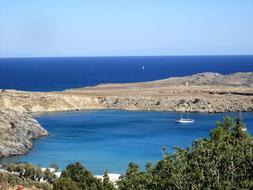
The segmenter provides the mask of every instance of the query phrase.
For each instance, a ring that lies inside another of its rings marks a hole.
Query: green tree
[[[87,190],[103,189],[104,187],[102,182],[98,179],[93,176],[90,171],[86,170],[79,162],[76,162],[76,163],[68,165],[61,175],[61,178],[69,178],[77,184],[79,189]]]
[[[109,177],[107,169],[105,172],[104,172],[102,185],[100,185],[100,189],[105,190],[114,190],[115,189],[112,182],[110,182],[110,178]]]
[[[71,180],[71,178],[60,178],[56,180],[53,185],[53,190],[79,190],[77,183]]]

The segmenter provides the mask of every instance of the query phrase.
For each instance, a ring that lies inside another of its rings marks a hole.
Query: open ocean
[[[215,120],[220,120],[227,115],[236,117],[239,113],[208,114],[196,113],[189,115],[197,122],[185,125],[174,123],[180,114],[173,112],[136,112],[113,110],[94,110],[92,111],[46,113],[38,115],[34,115],[41,125],[47,129],[51,135],[35,140],[33,149],[26,155],[0,159],[0,163],[17,162],[29,162],[37,164],[47,168],[52,163],[57,163],[62,170],[68,164],[79,160],[84,166],[95,174],[102,174],[107,168],[110,173],[123,173],[127,168],[128,163],[132,161],[138,163],[142,169],[148,161],[155,162],[162,158],[161,148],[166,145],[171,152],[174,146],[178,146],[183,147],[190,146],[193,140],[203,137],[208,137],[210,130],[215,127]],[[253,56],[185,56],[183,57],[127,57],[73,58],[44,58],[0,59],[0,89],[12,89],[38,91],[46,91],[59,90],[94,85],[101,83],[126,82],[148,81],[152,80],[161,79],[173,76],[183,76],[203,72],[218,72],[224,74],[236,72],[246,72],[253,71]],[[250,134],[253,135],[253,112],[242,114],[243,119]],[[141,69],[144,65],[145,69]]]
[[[253,56],[160,56],[155,57],[91,57],[69,58],[10,58],[0,59],[0,89],[12,89],[34,91],[53,91],[94,85],[102,83],[110,83],[133,82],[147,81],[167,78],[174,76],[182,76],[194,74],[201,72],[218,72],[222,74],[227,74],[237,72],[246,72],[253,71]],[[145,69],[143,70],[143,65]]]

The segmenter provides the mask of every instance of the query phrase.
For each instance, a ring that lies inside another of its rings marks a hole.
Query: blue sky
[[[206,55],[253,54],[253,0],[0,0],[0,57],[21,57],[76,56],[103,56],[170,55]]]

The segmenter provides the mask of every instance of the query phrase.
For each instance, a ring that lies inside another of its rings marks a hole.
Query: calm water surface
[[[51,91],[95,85],[101,83],[116,83],[133,82],[148,81],[166,78],[174,76],[182,76],[194,74],[202,72],[218,72],[223,74],[227,74],[237,72],[246,72],[253,71],[253,56],[162,56],[148,57],[142,56],[144,57],[90,57],[56,58],[14,58],[10,59],[6,58],[0,58],[0,89],[11,89],[35,91]],[[143,70],[143,66],[146,68]]]
[[[174,112],[134,112],[113,110],[101,111],[93,110],[95,111],[71,112],[67,112],[44,114],[35,116],[38,121],[49,131],[50,136],[39,139],[35,141],[33,150],[25,155],[1,160],[2,163],[17,161],[26,161],[44,166],[48,166],[52,163],[57,163],[61,169],[70,163],[78,161],[84,164],[86,168],[90,170],[95,174],[101,174],[107,169],[112,173],[121,173],[125,171],[130,161],[138,163],[143,168],[148,161],[154,162],[162,158],[161,148],[166,145],[172,152],[172,147],[177,146],[185,147],[191,145],[192,140],[202,137],[207,137],[210,130],[215,127],[214,120],[221,120],[224,115],[235,116],[239,115],[235,113],[223,114],[207,114],[195,113],[190,115],[196,122],[192,124],[176,124],[175,121],[180,115]],[[243,113],[243,117],[249,132],[253,135],[253,113]]]

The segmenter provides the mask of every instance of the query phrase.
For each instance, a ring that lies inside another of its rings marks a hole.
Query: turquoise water
[[[49,136],[34,141],[34,148],[27,155],[2,159],[0,163],[26,161],[44,166],[48,166],[52,163],[57,163],[61,169],[70,163],[78,161],[84,164],[86,168],[90,170],[95,174],[101,174],[107,169],[112,173],[122,173],[127,169],[128,163],[132,161],[137,163],[143,168],[148,161],[154,162],[162,158],[161,149],[163,146],[167,146],[171,152],[173,146],[185,147],[190,145],[193,140],[202,137],[207,137],[211,129],[215,127],[214,120],[221,120],[224,115],[235,116],[239,115],[235,113],[217,114],[208,114],[194,113],[190,115],[196,122],[192,124],[178,124],[174,122],[178,118],[179,114],[174,112],[134,112],[113,110],[101,111],[93,110],[95,111],[70,112],[66,112],[35,115],[36,119],[50,132]],[[253,113],[243,113],[243,117],[249,132],[253,135]]]

